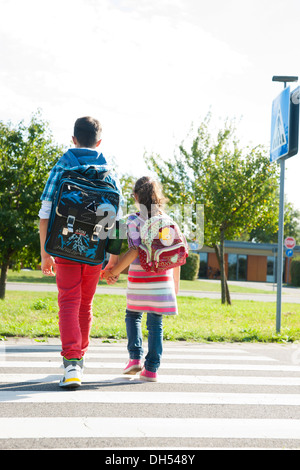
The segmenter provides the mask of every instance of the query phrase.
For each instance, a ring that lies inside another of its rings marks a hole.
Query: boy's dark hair
[[[86,117],[78,118],[75,123],[74,128],[74,135],[81,147],[94,147],[99,140],[101,139],[102,127],[98,120],[88,116]]]

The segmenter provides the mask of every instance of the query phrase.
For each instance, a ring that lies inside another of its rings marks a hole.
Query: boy
[[[99,279],[102,265],[93,266],[61,258],[55,259],[46,252],[44,248],[53,198],[63,172],[74,166],[74,156],[77,167],[83,170],[90,166],[107,165],[106,159],[97,150],[101,142],[102,127],[99,121],[91,117],[83,117],[76,120],[74,127],[74,134],[72,138],[75,148],[69,149],[60,159],[51,171],[41,198],[42,204],[39,214],[40,220],[41,268],[44,275],[51,276],[56,275],[56,280],[58,291],[59,319],[59,326],[62,345],[62,353],[65,372],[60,384],[61,387],[76,387],[81,385],[83,366],[83,357],[88,348],[90,331],[92,322],[92,305],[93,299]],[[111,254],[106,269],[111,269],[118,261],[119,257]],[[119,190],[120,190],[118,179],[114,178]]]

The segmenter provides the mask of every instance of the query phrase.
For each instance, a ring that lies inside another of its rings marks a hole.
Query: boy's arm
[[[45,251],[44,247],[46,239],[48,223],[49,219],[40,219],[39,230],[40,235],[41,255],[41,269],[43,273],[44,274],[48,276],[55,276],[56,269],[55,268],[55,263],[54,258]]]
[[[173,269],[174,284],[175,286],[175,291],[176,295],[177,295],[179,291],[180,279],[180,266],[178,266]]]

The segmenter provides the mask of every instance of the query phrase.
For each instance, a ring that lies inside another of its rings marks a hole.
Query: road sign
[[[296,242],[294,238],[292,237],[288,237],[286,238],[284,243],[286,248],[288,249],[292,249],[296,246]]]
[[[286,256],[289,258],[293,256],[293,249],[287,249],[286,252]]]
[[[273,101],[272,106],[271,131],[271,138],[270,161],[273,162],[279,159],[288,155],[289,151],[289,135],[290,113],[290,87],[286,87]]]
[[[300,94],[299,89],[294,90],[291,95],[290,87],[286,87],[286,82],[297,81],[299,77],[293,77],[285,76],[283,77],[273,77],[273,80],[284,82],[284,89],[277,97],[272,104],[271,134],[270,157],[271,162],[279,160],[280,164],[280,188],[278,236],[277,273],[277,301],[276,324],[276,330],[279,334],[281,326],[282,289],[283,275],[283,256],[284,234],[284,195],[285,173],[285,160],[290,157],[294,156],[298,153],[299,127],[299,105],[298,98]]]

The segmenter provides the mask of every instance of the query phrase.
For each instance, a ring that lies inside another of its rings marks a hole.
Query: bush
[[[190,253],[186,260],[186,264],[182,266],[181,267],[181,279],[186,280],[193,280],[197,277],[199,269],[200,262],[200,258],[198,254],[194,253]]]
[[[294,286],[299,287],[300,285],[300,259],[299,257],[293,259],[291,265],[291,284]]]

